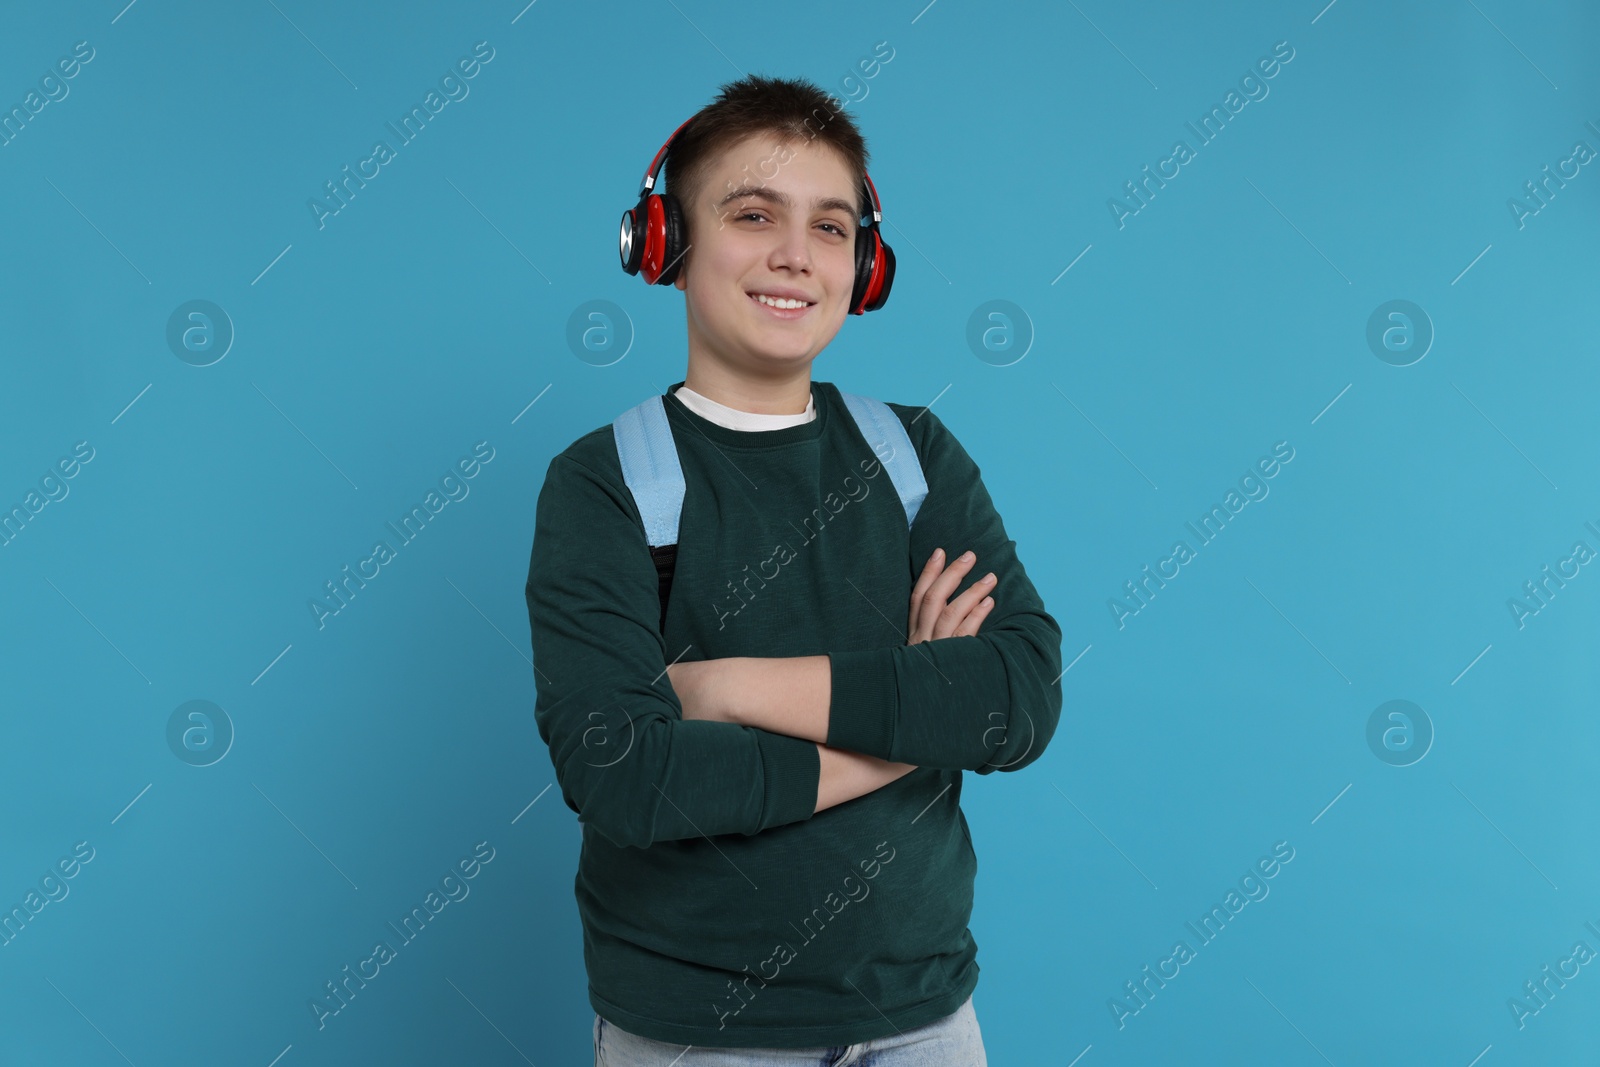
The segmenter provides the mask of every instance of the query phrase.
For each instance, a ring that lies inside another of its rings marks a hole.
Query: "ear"
[[[673,283],[674,287],[681,291],[686,291],[687,281],[687,274],[690,267],[690,259],[689,252],[687,249],[683,254],[681,263],[676,277]]]

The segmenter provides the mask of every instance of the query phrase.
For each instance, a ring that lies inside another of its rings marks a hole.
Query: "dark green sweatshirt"
[[[712,1047],[799,1047],[850,1044],[925,1025],[958,1009],[977,984],[976,943],[968,930],[977,862],[959,803],[964,771],[1019,770],[1042,755],[1061,713],[1061,632],[1030,581],[970,456],[931,410],[890,403],[919,455],[929,491],[911,530],[896,490],[831,382],[812,382],[817,418],[801,425],[752,432],[723,427],[690,410],[669,390],[664,400],[686,482],[674,579],[662,634],[657,573],[609,424],[579,438],[551,461],[539,498],[527,587],[537,692],[536,718],[564,798],[583,826],[576,890],[592,1008],[620,1028],[655,1040]],[[821,654],[832,663],[829,745],[919,767],[886,787],[815,814],[820,764],[815,743],[729,722],[685,721],[665,668],[671,662],[736,657],[795,657]],[[906,645],[910,591],[924,563],[941,546],[950,559],[971,548],[978,560],[957,591],[993,570],[996,604],[977,634]]]

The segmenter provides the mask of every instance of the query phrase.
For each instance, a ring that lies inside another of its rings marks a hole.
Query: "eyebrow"
[[[744,185],[731,191],[718,202],[717,206],[719,210],[736,199],[761,199],[777,204],[786,209],[793,208],[793,201],[786,193],[763,186]],[[844,212],[852,219],[857,219],[857,205],[836,197],[819,197],[813,200],[813,207],[822,210],[836,210]]]

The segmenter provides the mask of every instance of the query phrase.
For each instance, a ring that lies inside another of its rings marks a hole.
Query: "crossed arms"
[[[668,665],[659,627],[657,578],[630,493],[620,481],[565,453],[552,460],[540,495],[527,590],[538,693],[536,716],[566,802],[593,829],[619,846],[647,847],[654,842],[730,833],[752,835],[870,791],[919,766],[969,769],[981,773],[1019,769],[1039,757],[1060,719],[1060,632],[1029,581],[970,458],[931,412],[923,412],[915,437],[931,489],[912,531],[912,558],[928,558],[938,545],[971,548],[998,577],[985,632],[976,632],[971,609],[987,591],[974,584],[949,607],[966,602],[968,631],[893,647],[788,658],[738,657]]]
[[[917,768],[912,765],[827,746],[831,695],[831,660],[827,654],[786,658],[731,657],[671,664],[666,669],[681,703],[683,719],[713,721],[762,729],[818,743],[820,767],[816,812],[874,791]],[[945,568],[942,548],[929,559],[911,595],[908,622],[908,644],[957,636],[974,636],[995,603],[987,594],[996,581],[992,572],[955,597],[950,595],[977,562],[970,551]]]

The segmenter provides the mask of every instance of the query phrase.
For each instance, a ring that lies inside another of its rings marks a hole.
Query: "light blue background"
[[[113,0],[14,9],[0,35],[0,104],[10,109],[81,39],[96,56],[0,153],[3,386],[0,390],[0,503],[9,508],[82,439],[96,455],[0,553],[4,669],[0,905],[9,910],[80,840],[96,855],[0,954],[0,1059],[12,1064],[588,1063],[591,1024],[572,886],[580,836],[536,729],[524,585],[539,483],[553,453],[684,375],[683,299],[618,270],[615,226],[664,137],[741,72],[804,76],[855,100],[900,269],[885,309],[847,322],[812,375],[887,401],[932,405],[974,456],[1064,640],[1064,719],[1045,757],[1022,773],[969,779],[966,807],[980,861],[973,927],[984,975],[974,998],[992,1063],[1555,1064],[1589,1062],[1600,1033],[1600,966],[1588,965],[1519,1030],[1506,1001],[1600,926],[1595,704],[1600,575],[1588,565],[1519,629],[1506,603],[1580,541],[1600,550],[1595,321],[1600,164],[1590,163],[1519,229],[1506,201],[1582,141],[1600,150],[1600,13],[1582,2],[1112,4],[829,3],[770,9],[732,3],[211,4]],[[471,886],[320,1032],[306,1005],[483,840],[496,851]],[[1280,840],[1296,849],[1269,887],[1121,1030],[1107,1005]],[[495,459],[322,630],[306,605],[481,440]],[[481,40],[494,60],[323,229],[306,205]],[[1281,40],[1295,58],[1122,229],[1106,205]],[[1295,458],[1122,629],[1107,605],[1281,440]],[[237,732],[225,759],[197,769],[168,749],[167,719],[194,698],[222,706]],[[237,333],[225,359],[196,368],[167,348],[167,319],[194,298],[221,305]],[[1367,318],[1394,298],[1420,304],[1437,334],[1425,359],[1394,367],[1366,345]],[[1367,718],[1392,698],[1419,704],[1436,734],[1423,760],[1397,768],[1367,747]],[[622,307],[633,344],[619,362],[568,348],[568,317],[596,298]],[[967,347],[968,318],[988,300],[1013,301],[1029,354],[1004,368]],[[895,56],[866,83],[843,81],[880,40]]]

